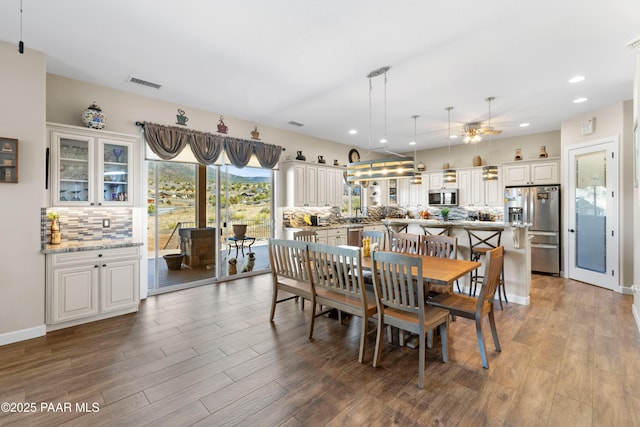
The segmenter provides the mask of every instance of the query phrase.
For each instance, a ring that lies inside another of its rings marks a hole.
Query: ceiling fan
[[[491,126],[491,103],[496,97],[489,97],[485,99],[489,104],[489,116],[487,125],[483,126],[482,122],[469,122],[464,124],[462,134],[464,143],[476,143],[482,141],[482,135],[498,135],[502,133],[502,130],[497,129]]]

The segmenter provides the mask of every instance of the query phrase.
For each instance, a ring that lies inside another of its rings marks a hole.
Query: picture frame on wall
[[[0,137],[0,183],[18,183],[18,139],[10,138]]]

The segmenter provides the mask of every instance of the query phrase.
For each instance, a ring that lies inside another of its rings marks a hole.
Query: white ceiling
[[[47,53],[47,72],[175,103],[177,108],[198,108],[266,125],[311,135],[354,146],[379,148],[378,139],[384,135],[384,77],[372,78],[372,143],[369,139],[369,72],[387,64],[387,135],[391,151],[414,151],[407,143],[414,138],[413,115],[417,115],[417,150],[447,145],[447,106],[453,106],[452,123],[454,133],[464,122],[488,119],[487,97],[492,96],[492,125],[504,131],[493,139],[561,129],[561,121],[632,98],[635,52],[624,44],[640,35],[640,6],[637,0],[541,0],[535,1],[489,0],[426,1],[422,0],[225,0],[112,0],[97,2],[82,0],[23,0],[23,36],[25,47]],[[0,39],[17,45],[20,38],[20,0],[0,1]],[[129,75],[162,84],[160,91],[126,82]],[[579,73],[587,77],[583,83],[569,84],[568,79]],[[576,105],[572,101],[581,95],[589,101]],[[305,124],[300,129],[290,125],[289,120]],[[354,136],[347,134],[351,128],[360,131]],[[529,128],[518,127],[521,122],[530,122]]]

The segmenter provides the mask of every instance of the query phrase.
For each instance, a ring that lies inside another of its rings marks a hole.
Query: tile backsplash
[[[123,240],[132,239],[133,233],[132,208],[59,208],[41,208],[41,245],[43,250],[50,239],[50,222],[47,217],[50,212],[54,212],[60,216],[59,220],[63,242],[97,241],[104,240]],[[103,219],[108,219],[111,224],[107,229],[103,227]]]

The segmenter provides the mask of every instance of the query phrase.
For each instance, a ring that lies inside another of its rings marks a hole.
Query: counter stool
[[[451,225],[445,224],[431,224],[427,225],[421,224],[420,227],[422,228],[425,235],[435,235],[450,236]],[[440,231],[430,231],[434,229]]]
[[[395,222],[384,223],[385,227],[387,231],[388,237],[387,241],[389,242],[389,250],[391,250],[393,243],[392,234],[397,233],[406,232],[408,228],[408,223],[404,222],[397,222],[393,221]]]
[[[462,228],[467,231],[469,240],[470,258],[473,261],[479,261],[481,257],[491,250],[501,246],[501,235],[504,229],[497,227],[486,227],[466,226]],[[478,269],[471,271],[471,275],[469,295],[474,297],[476,293],[476,287],[479,282],[482,287],[483,276],[478,275]],[[501,271],[500,278],[497,290],[501,309],[503,309],[502,296],[504,295],[505,302],[508,302],[506,294],[504,279],[504,262]]]

